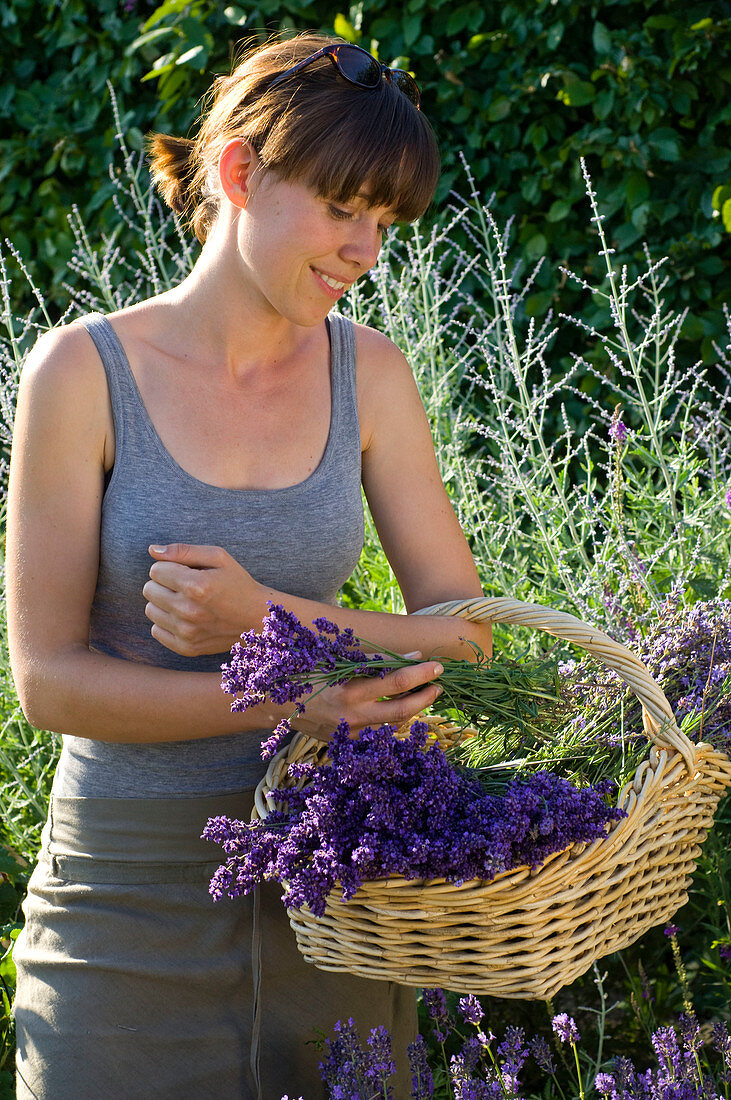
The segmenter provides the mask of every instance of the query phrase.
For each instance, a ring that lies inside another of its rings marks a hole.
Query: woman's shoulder
[[[378,330],[364,324],[354,323],[357,365],[358,373],[366,382],[382,380],[395,376],[412,376],[408,361],[398,346],[387,336]]]
[[[82,384],[89,381],[91,376],[97,373],[102,366],[94,344],[84,326],[77,321],[51,328],[40,335],[25,359],[21,375],[51,384]]]
[[[57,419],[84,426],[86,430],[97,428],[104,433],[109,429],[111,415],[109,394],[104,368],[93,341],[83,325],[76,321],[51,328],[40,336],[26,357],[21,370],[18,401],[32,409],[33,419],[39,424],[47,417]]]
[[[409,414],[420,409],[420,400],[413,373],[406,357],[397,345],[385,334],[368,326],[355,324],[358,406],[363,446],[367,446],[376,426],[396,414],[408,418]]]

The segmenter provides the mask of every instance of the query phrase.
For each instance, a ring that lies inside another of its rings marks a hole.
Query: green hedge
[[[0,18],[6,42],[5,68],[10,77],[0,93],[0,116],[6,134],[0,141],[0,233],[19,246],[40,286],[62,308],[65,293],[60,285],[72,246],[65,215],[75,201],[92,233],[109,232],[116,221],[107,169],[113,153],[114,125],[105,81],[111,80],[123,105],[123,124],[132,145],[141,149],[142,133],[154,127],[186,133],[213,74],[227,70],[240,42],[282,27],[331,29],[414,71],[442,145],[445,167],[438,200],[442,203],[451,187],[466,190],[458,155],[463,151],[483,195],[495,194],[500,218],[513,217],[525,264],[547,258],[525,307],[539,319],[556,303],[571,311],[578,298],[561,291],[557,265],[590,269],[595,245],[589,234],[579,156],[585,157],[604,210],[610,214],[616,263],[637,266],[646,240],[652,253],[670,256],[668,304],[689,309],[683,333],[695,343],[699,338],[707,361],[724,329],[723,304],[731,295],[731,2],[677,4],[676,0],[466,0],[364,0],[340,14],[330,0],[241,0],[228,6],[218,0],[169,0],[157,9],[143,0],[71,0],[39,6],[31,0],[7,0]]]

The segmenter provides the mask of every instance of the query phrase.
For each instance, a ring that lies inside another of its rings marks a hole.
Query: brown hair
[[[327,55],[271,88],[273,78],[325,45],[342,40],[308,32],[287,40],[278,40],[248,52],[230,75],[215,80],[210,107],[194,140],[154,134],[149,141],[152,179],[166,202],[189,222],[199,240],[204,241],[217,217],[219,197],[213,178],[221,150],[231,138],[248,139],[265,167],[286,180],[301,179],[322,196],[346,203],[367,186],[370,205],[392,207],[398,220],[411,221],[423,214],[433,197],[439,174],[439,153],[433,132],[426,118],[393,83],[382,79],[378,88],[365,90],[342,79]]]

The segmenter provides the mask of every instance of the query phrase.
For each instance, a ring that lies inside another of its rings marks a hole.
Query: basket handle
[[[668,700],[643,663],[630,651],[603,632],[569,613],[507,597],[479,597],[465,600],[451,601],[417,610],[414,614],[438,616],[459,616],[473,622],[500,622],[529,626],[577,644],[599,659],[625,681],[641,703],[645,733],[658,748],[672,749],[682,756],[691,774],[696,770],[696,747],[678,727]]]

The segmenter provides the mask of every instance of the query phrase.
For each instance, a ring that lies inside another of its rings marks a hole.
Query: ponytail
[[[153,134],[149,139],[150,166],[153,182],[164,200],[177,214],[186,215],[195,203],[195,196],[191,194],[195,171],[193,159],[194,141],[186,138],[179,138],[163,134]]]
[[[203,193],[200,182],[201,176],[196,155],[196,144],[193,140],[158,133],[152,135],[148,140],[150,167],[153,183],[168,206],[183,218],[192,228],[199,241],[204,242],[217,213],[217,204],[213,198]]]

